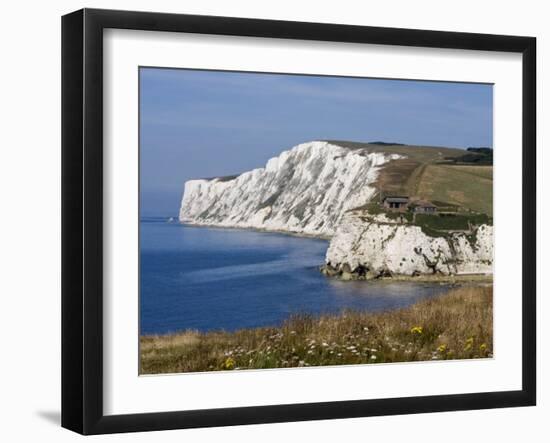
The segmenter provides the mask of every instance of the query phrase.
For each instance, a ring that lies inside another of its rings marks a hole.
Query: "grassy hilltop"
[[[381,143],[365,143],[346,141],[328,140],[329,142],[352,149],[366,149],[376,152],[394,153],[406,156],[406,158],[392,161],[383,167],[377,184],[384,194],[416,196],[440,205],[448,204],[492,216],[493,191],[493,166],[485,161],[483,153],[473,152],[452,148]]]
[[[218,331],[203,333],[195,331],[186,331],[170,335],[140,336],[140,374],[148,374],[226,370],[300,367],[309,366],[378,363],[435,360],[481,358],[491,357],[493,352],[492,313],[492,287],[468,286],[452,290],[446,295],[416,303],[410,307],[398,310],[376,313],[349,311],[336,315],[327,315],[318,317],[306,315],[292,317],[281,326],[246,329],[233,332]]]

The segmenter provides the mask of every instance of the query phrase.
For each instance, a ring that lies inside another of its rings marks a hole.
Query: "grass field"
[[[466,151],[459,149],[439,147],[397,145],[377,145],[365,143],[342,141],[331,141],[336,144],[353,149],[366,149],[378,152],[394,153],[406,156],[406,158],[392,161],[382,168],[376,185],[384,195],[405,195],[457,206],[463,209],[484,213],[492,216],[493,184],[493,166],[488,166],[453,164],[444,163],[446,159],[462,157]]]
[[[447,294],[430,300],[425,300],[405,309],[376,313],[350,311],[337,315],[315,317],[306,315],[291,317],[280,327],[245,329],[234,332],[213,332],[203,333],[188,331],[171,335],[155,336],[141,336],[140,341],[140,374],[149,374],[249,369],[303,367],[309,366],[383,363],[434,360],[484,358],[491,357],[493,351],[492,286],[466,286],[453,289]]]
[[[416,193],[426,199],[446,202],[470,209],[474,211],[492,215],[493,209],[493,193],[492,166],[463,166],[439,165],[434,164],[427,165],[417,188]]]

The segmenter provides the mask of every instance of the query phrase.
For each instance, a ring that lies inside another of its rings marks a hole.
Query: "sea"
[[[341,281],[323,276],[318,269],[324,262],[328,241],[284,234],[235,229],[228,229],[183,225],[174,220],[169,222],[167,217],[141,217],[140,225],[140,334],[163,334],[186,330],[210,331],[215,330],[233,331],[244,328],[279,325],[293,314],[312,314],[338,313],[344,310],[384,311],[406,307],[422,299],[440,295],[448,291],[448,286],[438,283]]]

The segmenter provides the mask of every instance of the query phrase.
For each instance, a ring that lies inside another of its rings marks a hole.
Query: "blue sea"
[[[433,283],[340,281],[323,276],[318,269],[323,264],[328,241],[280,234],[245,230],[196,227],[167,222],[167,217],[147,217],[140,220],[140,334],[160,334],[189,329],[204,331],[223,329],[229,331],[237,329],[280,324],[293,313],[336,313],[346,309],[377,311],[405,307],[423,298],[437,296],[447,291],[448,287]]]

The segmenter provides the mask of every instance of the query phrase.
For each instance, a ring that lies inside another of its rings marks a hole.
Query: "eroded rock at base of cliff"
[[[419,226],[369,219],[356,212],[349,212],[343,218],[330,243],[326,256],[325,265],[320,269],[324,275],[349,280],[357,279],[368,280],[382,277],[399,276],[440,275],[493,274],[493,227],[489,225],[481,225],[471,233],[456,232],[437,237],[426,235]]]

